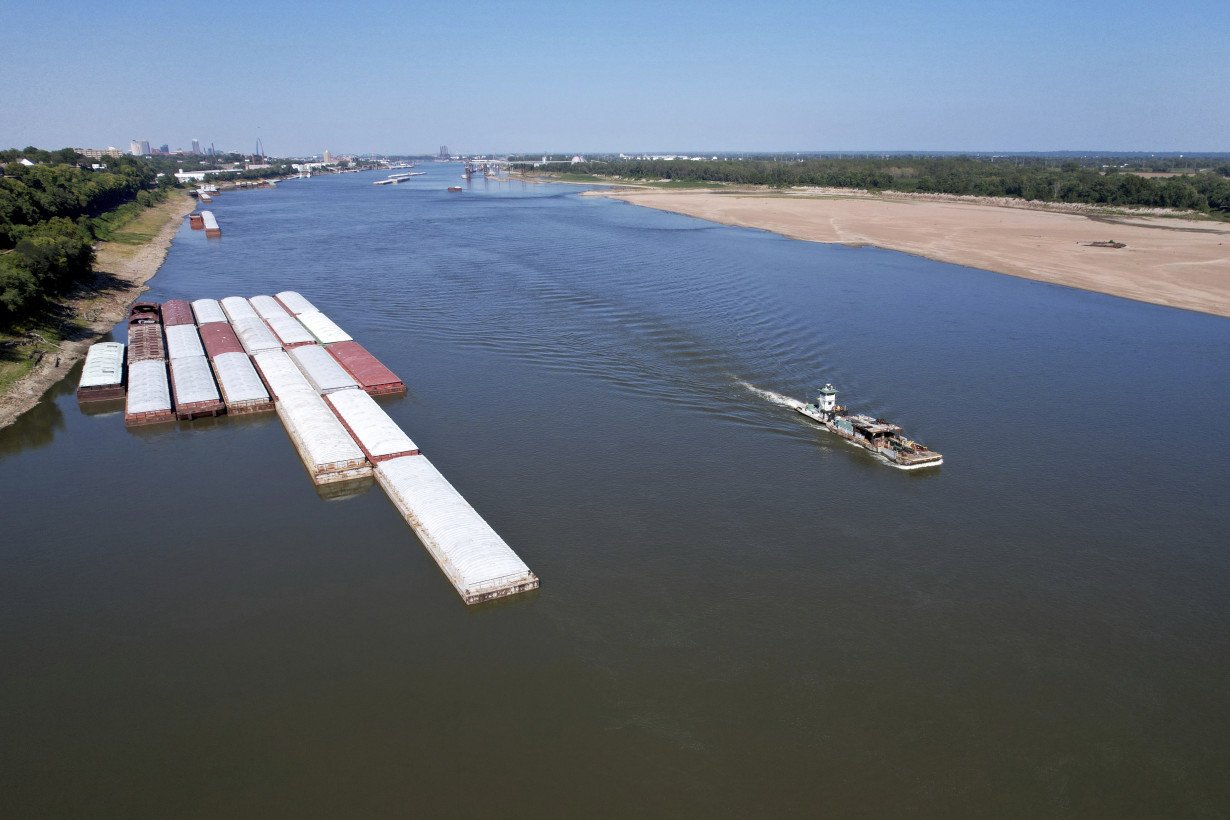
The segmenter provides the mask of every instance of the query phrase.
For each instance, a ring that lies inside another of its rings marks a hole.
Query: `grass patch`
[[[181,203],[189,196],[184,192],[174,192],[166,199],[149,208],[133,203],[129,203],[105,215],[108,224],[104,230],[106,242],[119,246],[129,246],[134,249],[150,242],[156,237],[167,223],[169,213],[182,207]]]
[[[79,322],[65,320],[53,313],[35,318],[0,333],[0,392],[5,392],[15,383],[31,371],[41,358],[49,355],[54,357],[60,344],[71,331],[81,327]]]

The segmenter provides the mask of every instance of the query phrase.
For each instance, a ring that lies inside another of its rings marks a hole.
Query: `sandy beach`
[[[936,260],[1158,304],[1230,317],[1230,223],[1168,217],[1066,212],[903,195],[883,196],[854,192],[836,194],[642,190],[615,190],[593,194],[735,226],[763,229],[796,239],[856,246],[869,245],[924,256]],[[1122,248],[1094,247],[1089,243],[1111,240],[1126,245]]]
[[[79,323],[53,353],[46,354],[32,370],[13,384],[0,398],[0,428],[7,426],[28,410],[84,356],[89,347],[123,319],[131,303],[147,288],[146,283],[159,269],[184,216],[194,208],[196,202],[184,192],[159,204],[124,227],[123,232],[152,234],[148,241],[136,245],[117,242],[98,243],[94,282],[69,298],[64,304],[67,319]]]

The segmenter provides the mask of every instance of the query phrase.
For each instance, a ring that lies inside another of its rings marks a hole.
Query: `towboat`
[[[869,451],[889,466],[903,470],[914,470],[940,466],[943,462],[943,456],[920,443],[903,436],[901,427],[884,420],[861,414],[846,414],[845,409],[836,404],[836,391],[832,384],[826,384],[820,391],[816,402],[812,404],[802,404],[797,407],[798,412],[823,425],[826,429],[850,443]]]

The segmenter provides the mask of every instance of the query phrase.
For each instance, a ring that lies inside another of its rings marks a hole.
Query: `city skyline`
[[[169,7],[154,17],[90,16],[74,4],[54,0],[47,6],[8,12],[20,36],[0,56],[0,67],[12,81],[0,134],[0,146],[100,146],[147,133],[179,149],[204,132],[229,150],[252,151],[259,138],[274,156],[318,155],[322,152],[431,154],[442,141],[465,153],[541,152],[698,151],[1230,151],[1230,71],[1211,32],[1230,28],[1230,6],[1204,1],[1167,9],[1140,3],[1043,3],[1033,8],[991,8],[970,2],[942,2],[920,9],[899,1],[878,7],[836,2],[821,9],[797,2],[773,2],[752,10],[730,2],[664,7],[625,2],[603,12],[552,2],[417,9],[413,17],[413,48],[382,47],[364,24],[342,27],[290,5],[271,5],[272,19],[293,19],[293,36],[270,37],[267,26],[249,21],[249,8],[225,1],[217,6],[219,19],[239,21],[211,46],[209,66],[188,70],[183,62],[200,21],[192,8]],[[399,5],[367,2],[353,10],[357,20],[398,20],[405,14]],[[142,80],[86,94],[79,77],[118,75],[131,71]],[[457,20],[491,20],[502,33],[476,39]]]

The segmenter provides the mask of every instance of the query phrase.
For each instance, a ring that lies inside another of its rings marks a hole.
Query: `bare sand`
[[[948,198],[844,192],[825,195],[808,192],[785,194],[737,192],[614,189],[593,194],[731,225],[762,229],[798,239],[855,246],[871,245],[980,269],[1147,302],[1230,317],[1230,223],[1145,215],[1062,212]],[[1122,248],[1091,247],[1089,243],[1110,240],[1127,245]]]
[[[126,234],[151,234],[150,240],[136,245],[113,242],[98,243],[94,282],[75,293],[63,304],[64,321],[75,323],[72,330],[54,352],[45,355],[37,365],[0,396],[0,428],[7,426],[36,404],[48,389],[63,378],[78,360],[83,358],[89,347],[125,317],[132,302],[147,289],[146,283],[159,269],[184,216],[194,208],[195,202],[186,193],[175,195],[139,216],[121,230]]]

